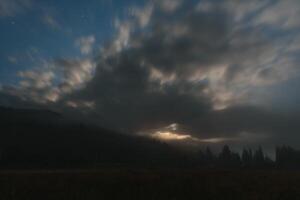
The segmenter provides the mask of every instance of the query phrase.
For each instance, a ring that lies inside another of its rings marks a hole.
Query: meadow
[[[289,199],[293,200],[300,199],[300,171],[252,170],[168,170],[161,170],[117,169],[103,169],[101,170],[84,170],[32,171],[0,171],[0,199],[7,200],[74,200],[125,199],[132,200],[136,199],[147,200],[176,200],[182,199],[187,200],[192,199],[216,200],[220,199],[225,200],[284,200]]]

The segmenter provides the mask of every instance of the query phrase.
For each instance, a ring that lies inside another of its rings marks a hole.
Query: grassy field
[[[4,171],[0,172],[0,199],[3,200],[53,200],[74,200],[125,199],[158,200],[195,199],[199,200],[203,199],[208,200],[212,199],[231,200],[254,200],[258,199],[265,200],[289,199],[294,200],[300,199],[300,172],[268,171],[229,171],[207,170],[175,170],[171,171],[163,170],[106,170],[91,171]]]

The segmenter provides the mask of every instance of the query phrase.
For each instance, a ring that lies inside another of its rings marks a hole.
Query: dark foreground
[[[217,170],[181,171],[175,170],[171,171],[143,170],[113,170],[84,171],[2,171],[0,174],[0,199],[11,200],[42,200],[62,200],[81,200],[118,199],[122,200],[127,199],[155,200],[196,199],[203,199],[208,200],[212,199],[233,200],[256,199],[269,200],[289,199],[293,200],[300,199],[300,172],[268,171],[223,171]]]

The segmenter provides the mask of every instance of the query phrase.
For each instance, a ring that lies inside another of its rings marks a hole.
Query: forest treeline
[[[262,147],[254,150],[249,148],[250,149],[243,149],[241,154],[231,151],[229,146],[225,145],[222,150],[219,154],[213,154],[209,147],[204,150],[200,150],[197,154],[197,158],[200,166],[214,168],[231,168],[264,169],[270,168],[281,169],[300,169],[300,151],[294,149],[288,146],[284,146],[276,147],[275,152],[275,159],[273,160],[264,153]]]
[[[300,151],[287,146],[277,147],[275,151],[275,159],[271,159],[264,153],[262,148],[254,149],[245,149],[239,153],[233,152],[227,144],[218,154],[213,153],[209,148],[193,153],[184,151],[180,149],[147,137],[143,137],[119,133],[94,126],[67,119],[59,114],[53,112],[40,110],[12,109],[0,107],[0,169],[25,168],[33,169],[38,168],[99,168],[103,166],[132,167],[164,167],[169,169],[181,167],[196,168],[218,168],[273,169],[300,169]]]

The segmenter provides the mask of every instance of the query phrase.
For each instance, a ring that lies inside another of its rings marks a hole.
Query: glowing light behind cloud
[[[221,143],[223,142],[235,140],[235,138],[209,138],[201,139],[193,136],[186,133],[182,133],[182,132],[180,129],[180,125],[176,123],[174,123],[159,130],[152,131],[152,132],[150,135],[152,138],[164,141],[184,141],[189,141],[201,143]]]
[[[146,135],[158,140],[166,142],[178,141],[182,141],[203,144],[207,143],[210,144],[216,144],[225,143],[246,141],[247,142],[264,140],[268,138],[268,136],[263,134],[258,135],[253,133],[245,132],[241,132],[238,136],[234,137],[221,137],[201,138],[190,135],[183,130],[182,129],[179,124],[175,123],[174,123],[160,129],[153,130],[148,132]]]
[[[190,139],[193,138],[189,135],[182,135],[170,132],[165,132],[157,131],[157,132],[151,135],[154,138],[161,140],[181,140]]]
[[[187,134],[180,134],[175,132],[167,131],[158,131],[154,133],[150,136],[153,138],[164,141],[181,141],[179,140],[191,141],[201,143],[222,143],[228,141],[233,141],[237,139],[235,138],[214,138],[200,139]]]

